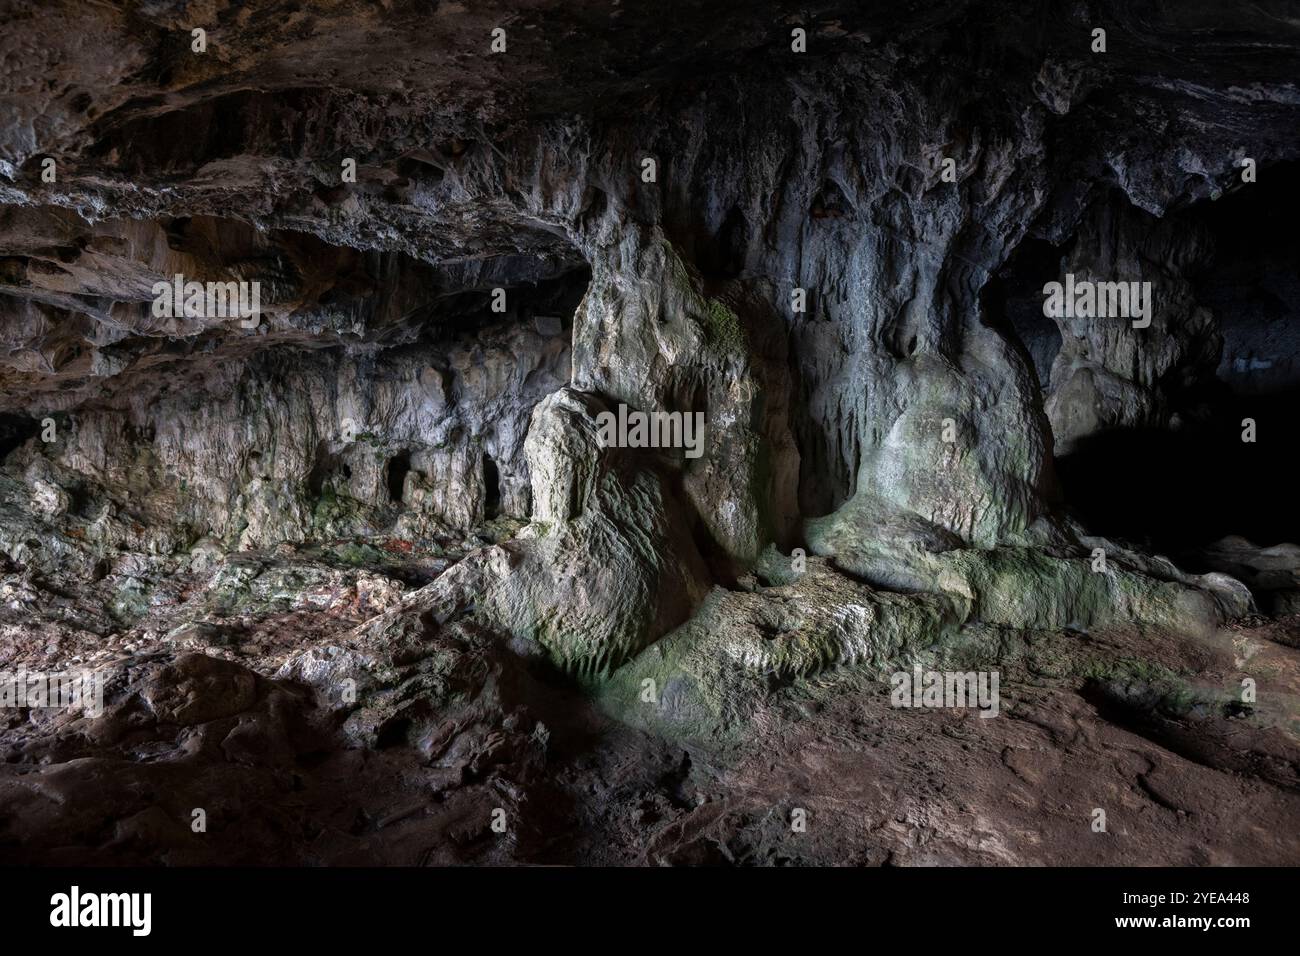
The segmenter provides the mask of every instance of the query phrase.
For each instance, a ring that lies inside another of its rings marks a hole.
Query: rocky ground
[[[1300,523],[1292,506],[1298,377],[1300,28],[1286,3],[1262,0],[1230,17],[1212,3],[1031,5],[964,0],[884,6],[598,2],[26,2],[0,1],[0,671],[91,669],[106,679],[104,714],[24,707],[0,710],[0,860],[28,863],[307,864],[1294,864],[1300,861]],[[1152,284],[1152,322],[1044,311],[1043,285],[1065,276]],[[999,676],[999,709],[895,706],[891,681],[914,670]],[[704,417],[701,453],[603,442],[601,416],[619,409]],[[175,278],[259,287],[256,319],[159,311],[155,286]]]
[[[49,671],[90,666],[109,675],[103,717],[35,710],[10,714],[0,770],[0,835],[7,859],[26,863],[311,864],[577,863],[632,864],[1283,864],[1300,859],[1296,749],[1300,619],[1254,617],[1202,633],[1117,625],[1086,633],[968,626],[943,645],[919,650],[918,659],[951,669],[1000,671],[1000,711],[894,708],[882,668],[828,661],[807,676],[784,680],[779,667],[744,659],[739,608],[711,620],[710,659],[730,654],[732,672],[716,679],[758,682],[766,691],[725,691],[727,705],[745,711],[683,721],[664,698],[682,694],[668,669],[661,699],[645,699],[635,661],[594,695],[579,691],[545,656],[453,608],[459,596],[440,586],[462,552],[450,547],[437,559],[347,542],[332,547],[229,554],[204,570],[165,574],[156,590],[130,577],[142,614],[126,628],[112,608],[123,579],[110,572],[95,600],[21,572],[4,575],[3,667]],[[761,641],[813,640],[819,603],[838,611],[889,599],[812,559],[813,593],[770,582],[710,595],[703,616],[733,602],[786,615]],[[1258,678],[1257,704],[1241,703],[1242,674]],[[875,650],[875,630],[841,631]],[[854,593],[859,604],[825,599],[835,588]],[[356,705],[345,700],[348,678],[359,683]],[[206,813],[203,833],[191,829],[195,808]],[[1092,828],[1097,808],[1106,810],[1106,832]],[[660,641],[671,648],[692,624]]]

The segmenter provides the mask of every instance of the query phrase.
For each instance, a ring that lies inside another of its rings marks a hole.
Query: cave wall
[[[8,209],[10,278],[24,293],[7,333],[8,400],[25,414],[14,417],[11,466],[24,474],[36,495],[63,485],[79,491],[54,497],[46,512],[90,521],[117,508],[154,527],[171,526],[170,546],[186,546],[207,535],[240,548],[382,531],[413,539],[466,531],[497,513],[526,519],[530,510],[529,477],[521,449],[533,405],[570,379],[569,314],[585,286],[585,273],[507,275],[529,284],[512,292],[506,312],[491,312],[489,288],[447,291],[449,280],[433,268],[397,254],[359,253],[294,233],[263,236],[238,221],[208,218],[153,221],[109,220],[78,234],[68,213]],[[154,315],[152,286],[175,275],[224,281],[248,269],[262,277],[264,305],[256,328],[231,333],[230,318]],[[54,421],[54,441],[42,440],[40,421]],[[476,278],[501,282],[489,268]],[[424,324],[433,308],[440,321]]]
[[[639,3],[615,14],[582,2],[557,25],[544,3],[513,14],[541,30],[518,58],[476,53],[499,11],[491,5],[428,19],[408,3],[384,11],[288,11],[271,2],[215,15],[212,57],[191,57],[179,6],[90,13],[100,49],[92,56],[67,36],[20,61],[62,77],[39,92],[13,81],[6,92],[15,117],[3,136],[5,402],[24,417],[68,416],[56,449],[33,439],[6,461],[53,514],[79,507],[41,486],[91,482],[82,502],[108,496],[165,549],[211,534],[247,547],[362,531],[464,530],[496,510],[524,519],[549,488],[530,488],[538,465],[568,488],[603,474],[582,514],[557,509],[513,572],[540,595],[562,565],[577,574],[637,546],[630,501],[672,525],[645,560],[637,604],[661,630],[698,596],[664,609],[647,596],[674,564],[726,579],[753,563],[766,545],[804,543],[806,518],[829,521],[814,545],[828,552],[895,519],[932,544],[993,548],[1058,515],[1054,456],[1102,429],[1172,424],[1171,395],[1216,366],[1219,336],[1191,281],[1209,246],[1163,217],[1236,184],[1245,155],[1271,165],[1298,156],[1291,53],[1232,44],[1190,65],[1177,46],[1208,14],[1198,3],[1136,18],[1123,3],[1073,7],[1051,23],[999,4],[999,31],[977,3],[809,11],[815,53],[792,54],[788,21],[760,2],[721,32],[692,7],[675,19]],[[1141,335],[1118,324],[1064,323],[1047,383],[981,294],[1026,240],[1066,249],[1064,267],[1159,282],[1159,320]],[[608,456],[573,435],[526,450],[524,437],[550,416],[579,433],[592,411],[542,406],[566,386],[613,406],[706,413],[710,435],[703,458]],[[151,317],[150,281],[175,270],[262,281],[269,303],[259,330]],[[588,269],[582,299],[493,319],[484,306],[491,289],[527,290]],[[670,20],[652,51],[623,51],[605,16],[626,27]],[[391,42],[385,67],[325,39],[334,34]],[[50,12],[19,7],[15,38],[48,32]],[[1254,93],[1239,91],[1234,57],[1250,50]],[[1111,51],[1094,55],[1087,38],[1097,21],[1110,27]],[[602,667],[654,638],[638,629]],[[58,181],[41,180],[43,156],[59,157]],[[345,440],[345,418],[378,443]],[[340,181],[343,159],[357,159],[356,183]],[[1253,15],[1276,30],[1271,6]]]
[[[1061,274],[1074,274],[1079,281],[1107,282],[1122,275],[1130,282],[1149,282],[1152,303],[1149,327],[1111,317],[1062,317],[1055,320],[1062,340],[1051,367],[1045,405],[1058,455],[1069,454],[1081,440],[1112,430],[1168,428],[1178,412],[1180,396],[1213,377],[1223,343],[1214,315],[1197,299],[1191,278],[1209,262],[1215,244],[1212,235],[1198,223],[1176,216],[1160,219],[1131,206],[1123,196],[1113,196],[1095,206],[1080,225],[1069,253],[1062,258]]]

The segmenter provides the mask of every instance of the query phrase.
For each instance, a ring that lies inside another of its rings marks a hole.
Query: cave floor
[[[431,555],[359,544],[224,555],[200,572],[157,574],[120,567],[84,589],[7,569],[0,632],[0,669],[96,667],[109,675],[103,717],[42,710],[10,710],[0,736],[0,859],[41,864],[832,864],[839,865],[1054,864],[1294,864],[1300,861],[1300,777],[1297,772],[1300,617],[1253,618],[1198,637],[1131,627],[1093,632],[1015,632],[973,627],[969,667],[995,659],[1003,675],[998,719],[967,710],[892,708],[888,683],[846,666],[775,688],[754,714],[741,742],[668,740],[619,723],[541,661],[501,638],[462,629],[454,645],[427,612],[403,615],[409,596],[457,559],[456,548]],[[385,663],[398,696],[376,704],[389,690],[367,690],[359,708],[334,707],[300,681],[302,661],[327,648],[366,648],[357,635],[388,619],[407,622]],[[1248,659],[1261,680],[1259,705],[1218,704]],[[124,591],[140,598],[130,616],[121,606]]]

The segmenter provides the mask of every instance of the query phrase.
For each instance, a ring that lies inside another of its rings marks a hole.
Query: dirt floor
[[[305,649],[358,648],[357,630],[445,566],[338,567],[313,554],[239,555],[239,600],[182,578],[133,626],[107,637],[66,623],[85,595],[68,594],[63,611],[51,597],[24,628],[10,623],[0,644],[0,669],[92,666],[110,675],[102,717],[48,710],[9,710],[0,731],[0,861],[39,864],[639,864],[800,865],[1295,864],[1300,861],[1299,618],[1255,618],[1206,637],[1121,629],[1095,634],[975,631],[959,666],[1001,671],[1000,713],[990,720],[974,709],[896,709],[882,677],[843,667],[775,689],[756,711],[743,741],[665,740],[614,721],[537,658],[471,625],[440,625],[423,617],[387,652],[388,686],[366,692],[358,707],[335,707],[301,679]],[[1257,700],[1237,703],[1243,671],[1257,676]]]

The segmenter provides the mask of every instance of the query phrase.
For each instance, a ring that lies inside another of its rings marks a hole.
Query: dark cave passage
[[[1293,391],[1250,400],[1229,394],[1222,395],[1212,417],[1178,432],[1156,429],[1114,430],[1082,440],[1074,453],[1057,459],[1057,468],[1069,506],[1093,533],[1125,539],[1181,554],[1229,535],[1239,535],[1263,546],[1300,540],[1300,519],[1294,506],[1294,450],[1300,437],[1293,413],[1300,404],[1300,393]],[[1254,418],[1257,439],[1253,444],[1242,440],[1242,419]]]
[[[1300,387],[1300,234],[1295,227],[1300,218],[1300,162],[1262,169],[1258,183],[1244,185],[1216,202],[1202,205],[1198,211],[1218,240],[1214,264],[1199,277],[1196,289],[1197,297],[1215,312],[1225,343],[1216,376],[1239,395],[1276,395]]]
[[[1214,378],[1170,392],[1179,427],[1173,430],[1135,429],[1113,431],[1084,439],[1072,454],[1059,458],[1058,470],[1068,502],[1091,530],[1183,554],[1228,535],[1240,535],[1261,546],[1300,541],[1300,511],[1294,505],[1294,459],[1300,440],[1300,239],[1294,229],[1300,209],[1297,163],[1261,170],[1259,179],[1213,202],[1204,202],[1174,215],[1208,228],[1216,242],[1212,260],[1195,278],[1196,299],[1211,308],[1223,340],[1223,353]],[[1246,421],[1254,422],[1255,441],[1242,440]],[[1183,560],[1194,567],[1194,555]]]
[[[36,420],[20,415],[0,414],[0,462],[29,439],[37,434],[40,426]]]
[[[1262,169],[1257,183],[1243,184],[1217,201],[1205,201],[1168,215],[1176,229],[1206,230],[1215,243],[1211,259],[1190,277],[1196,301],[1211,310],[1224,347],[1215,372],[1188,376],[1179,369],[1157,383],[1171,420],[1171,427],[1113,428],[1079,438],[1057,457],[1056,469],[1066,507],[1091,531],[1183,555],[1228,535],[1241,535],[1260,545],[1300,541],[1300,516],[1290,501],[1294,484],[1291,464],[1300,436],[1295,414],[1300,405],[1300,241],[1293,227],[1300,214],[1299,168],[1293,163]],[[1052,381],[1052,366],[1063,344],[1060,329],[1043,314],[1043,284],[1061,278],[1063,260],[1074,240],[1058,245],[1031,237],[1022,242],[980,293],[983,321],[1003,334],[1032,368],[1045,398],[1064,384]],[[1255,442],[1242,441],[1246,421],[1254,422]]]
[[[501,492],[499,470],[495,461],[488,455],[484,453],[482,466],[483,470],[484,496],[484,517],[489,520],[493,519],[499,516],[501,508]]]
[[[317,446],[312,466],[306,478],[307,489],[313,499],[320,499],[330,484],[337,480],[345,481],[351,478],[351,469],[338,455],[331,453],[329,443],[321,440]],[[250,454],[250,462],[260,461],[260,453],[254,452]]]
[[[1021,354],[1035,374],[1040,388],[1046,390],[1050,385],[1050,370],[1062,343],[1060,331],[1052,320],[1043,314],[1043,285],[1059,277],[1062,248],[1041,239],[1027,238],[1017,246],[1002,267],[990,278],[981,291],[981,312],[984,322],[1001,333]]]
[[[399,504],[403,501],[405,480],[411,469],[411,458],[409,450],[402,450],[388,462],[386,478],[390,502]]]
[[[585,264],[547,275],[544,268],[516,258],[483,266],[497,270],[494,277],[480,278],[475,286],[447,295],[437,303],[438,321],[426,330],[426,338],[444,338],[450,336],[476,333],[488,326],[515,324],[531,326],[538,334],[548,338],[568,334],[575,313],[590,284],[591,270]],[[494,309],[494,288],[505,289],[504,312]]]

